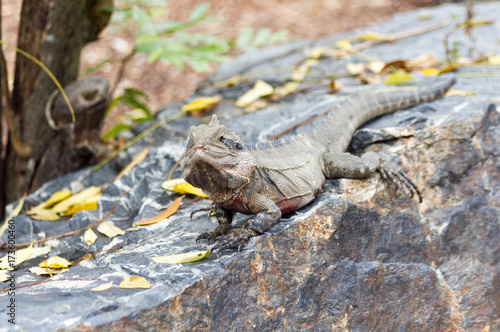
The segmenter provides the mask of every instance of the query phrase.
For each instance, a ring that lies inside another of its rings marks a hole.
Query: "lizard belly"
[[[307,199],[310,197],[295,197],[290,199],[284,198],[280,200],[275,202],[278,207],[281,211],[283,215],[284,214],[294,211],[304,206],[315,198]],[[244,195],[240,195],[229,205],[222,205],[224,208],[241,213],[246,214],[255,214],[259,211],[253,211],[249,208],[247,199]]]

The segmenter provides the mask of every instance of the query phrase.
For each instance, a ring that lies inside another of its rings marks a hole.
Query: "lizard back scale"
[[[345,152],[356,129],[368,121],[385,114],[439,98],[455,83],[455,77],[451,75],[444,75],[430,84],[391,92],[369,93],[347,97],[336,105],[323,122],[310,134],[300,134],[279,139],[271,142],[243,143],[240,137],[219,122],[214,114],[210,123],[192,127],[189,134],[189,142],[181,165],[183,178],[195,187],[200,187],[215,204],[215,213],[219,224],[214,231],[202,234],[196,239],[215,239],[218,243],[211,249],[219,251],[244,245],[251,237],[264,233],[279,221],[282,215],[300,208],[311,202],[320,192],[326,179],[343,178],[365,178],[376,172],[381,173],[382,177],[404,185],[412,194],[416,193],[421,200],[420,193],[412,180],[400,166],[385,160],[374,151],[358,156]],[[234,212],[254,215],[240,228],[232,228],[231,223]]]

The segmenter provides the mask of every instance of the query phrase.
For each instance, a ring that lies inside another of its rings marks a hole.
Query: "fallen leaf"
[[[69,210],[61,214],[64,216],[70,216],[80,211],[87,210],[96,210],[97,208],[97,201],[93,202],[87,202],[80,205],[74,205],[69,208]]]
[[[205,251],[197,251],[179,254],[163,256],[151,257],[155,263],[177,264],[184,263],[193,262],[209,257],[210,253],[210,249]]]
[[[120,172],[111,182],[112,183],[116,181],[131,170],[136,166],[142,161],[144,160],[147,155],[148,151],[148,147],[145,147],[141,152],[137,153],[134,157]]]
[[[438,65],[439,61],[434,55],[428,54],[424,54],[406,61],[406,68],[410,70],[420,70],[434,67]]]
[[[134,225],[141,226],[149,225],[157,223],[165,219],[175,213],[178,209],[182,200],[183,196],[181,196],[176,199],[167,209],[160,214],[156,216],[150,218],[146,218],[134,223]]]
[[[6,229],[8,228],[9,224],[9,219],[10,221],[13,217],[18,216],[21,211],[24,204],[25,199],[26,195],[23,195],[19,202],[9,215],[8,215],[3,224],[0,228],[0,238],[2,237]]]
[[[313,59],[319,59],[325,52],[329,50],[329,48],[327,47],[318,47],[313,49],[312,49],[310,53],[309,52],[309,57]]]
[[[186,183],[186,181],[182,178],[178,178],[174,179],[168,180],[162,182],[161,185],[161,186],[164,190],[173,191],[172,189],[173,187],[174,186],[181,183]]]
[[[500,65],[500,54],[497,54],[499,55],[495,55],[490,57],[489,56],[487,60],[488,64],[495,65]]]
[[[0,272],[0,282],[4,282],[10,280],[11,276],[8,271],[3,270],[1,271]]]
[[[275,89],[272,100],[276,100],[279,99],[294,92],[298,87],[300,84],[300,82],[294,81],[290,81]]]
[[[72,264],[69,261],[61,257],[57,256],[53,256],[46,260],[39,263],[39,267],[43,268],[47,268],[60,269],[67,268]]]
[[[406,68],[406,65],[407,61],[403,60],[393,60],[395,61],[387,62],[381,71],[382,72],[386,72],[391,71],[402,68],[402,69]]]
[[[364,64],[362,63],[349,63],[346,65],[346,69],[349,74],[353,76],[355,76],[359,75],[364,72]]]
[[[84,255],[77,260],[73,263],[71,264],[72,266],[76,265],[81,262],[85,260],[93,260],[94,258],[92,254],[93,253],[88,253]]]
[[[38,266],[34,266],[29,269],[29,271],[40,276],[50,276],[58,274],[64,271],[64,269],[59,269],[43,268]]]
[[[262,100],[258,99],[260,100],[257,100],[248,105],[245,109],[245,113],[251,113],[264,108],[268,105],[266,101]]]
[[[3,256],[0,260],[0,269],[9,269],[22,263],[23,262],[41,255],[44,255],[50,252],[52,248],[50,246],[38,247],[33,247],[33,243],[29,247],[21,249],[17,249],[15,252],[14,259],[9,262],[8,255]]]
[[[295,69],[290,78],[294,81],[299,81],[299,82],[303,80],[309,71],[311,67],[317,65],[319,60],[315,59],[308,59],[304,61],[297,67]]]
[[[105,283],[91,289],[89,290],[92,291],[103,291],[107,290],[111,288],[113,284],[113,281],[107,283]]]
[[[31,215],[31,218],[35,220],[39,220],[50,221],[59,220],[60,218],[61,217],[57,214],[51,211],[51,210],[40,209],[33,212],[35,213]]]
[[[397,69],[399,70],[393,72],[386,77],[385,82],[386,85],[390,85],[397,84],[408,81],[413,80],[413,78],[403,69]]]
[[[120,283],[119,287],[125,289],[132,289],[143,288],[147,289],[151,287],[149,282],[144,278],[140,276],[130,276],[129,278],[125,280]]]
[[[168,180],[161,183],[161,187],[165,190],[172,191],[183,195],[188,194],[190,194],[198,196],[203,198],[207,198],[207,197],[203,192],[201,189],[195,187],[188,183],[182,178],[176,178],[178,179]]]
[[[385,41],[390,39],[386,36],[385,35],[373,32],[368,32],[366,33],[361,35],[356,38],[359,41]]]
[[[94,231],[90,228],[86,230],[84,234],[84,240],[88,245],[92,244],[97,240],[97,236]]]
[[[459,66],[458,64],[450,63],[452,64],[448,64],[442,68],[440,68],[439,73],[440,74],[446,73],[454,70],[458,68]]]
[[[447,96],[452,96],[456,95],[461,96],[472,96],[476,95],[476,93],[471,91],[458,90],[454,89],[450,89],[444,94]]]
[[[439,74],[439,69],[435,68],[428,68],[420,71],[423,75],[428,76],[438,76]]]
[[[213,97],[207,97],[197,98],[193,100],[189,103],[182,106],[181,110],[187,112],[191,112],[198,111],[212,107],[222,100],[220,96],[215,96]]]
[[[386,65],[384,61],[376,60],[374,61],[370,61],[368,65],[368,69],[374,73],[376,74],[380,74],[385,67],[385,65]]]
[[[236,102],[236,106],[241,108],[245,107],[256,100],[262,97],[270,95],[273,93],[274,89],[272,86],[261,80],[257,80],[253,88],[244,93]]]
[[[107,220],[100,223],[97,228],[97,231],[106,236],[110,238],[125,234],[125,231],[114,225],[115,224],[111,221]]]
[[[67,211],[74,205],[82,205],[86,203],[93,202],[97,202],[98,199],[101,193],[101,187],[97,186],[92,186],[85,189],[76,194],[73,195],[58,203],[50,209],[54,213],[63,213]]]
[[[349,52],[351,52],[353,48],[351,43],[350,41],[346,39],[342,39],[334,43],[334,46],[339,49]]]

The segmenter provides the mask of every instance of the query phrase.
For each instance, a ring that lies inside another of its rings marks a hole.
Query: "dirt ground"
[[[439,1],[431,0],[294,0],[169,0],[167,9],[169,19],[187,19],[194,5],[204,2],[211,2],[211,7],[208,14],[218,20],[203,27],[203,32],[214,34],[226,38],[235,38],[244,26],[256,29],[269,28],[274,31],[286,28],[290,40],[321,37],[386,21],[394,13],[437,4]],[[155,110],[165,103],[180,100],[192,94],[196,87],[209,73],[199,74],[188,68],[182,71],[168,64],[158,63],[147,65],[145,56],[138,55],[128,62],[115,94],[119,93],[124,87],[135,87],[148,93],[148,105],[150,109]],[[101,33],[100,40],[89,44],[84,48],[81,58],[81,68],[84,69],[95,65],[105,60],[109,61],[103,66],[89,74],[93,75],[102,75],[114,82],[122,59],[129,53],[133,46],[133,36],[110,25]],[[2,38],[12,44],[16,43],[21,0],[2,0]],[[106,120],[106,128],[116,122],[119,116],[125,109],[121,107],[115,109]],[[15,55],[11,50],[5,50],[9,68],[9,77],[11,82]]]

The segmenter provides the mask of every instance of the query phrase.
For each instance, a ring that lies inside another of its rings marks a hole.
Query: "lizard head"
[[[217,202],[222,202],[238,194],[241,189],[248,183],[256,165],[256,161],[244,147],[241,138],[218,121],[217,117],[214,114],[209,124],[192,127],[189,134],[189,140],[185,154],[181,164],[182,174],[185,180],[194,186],[203,189],[211,199]]]

